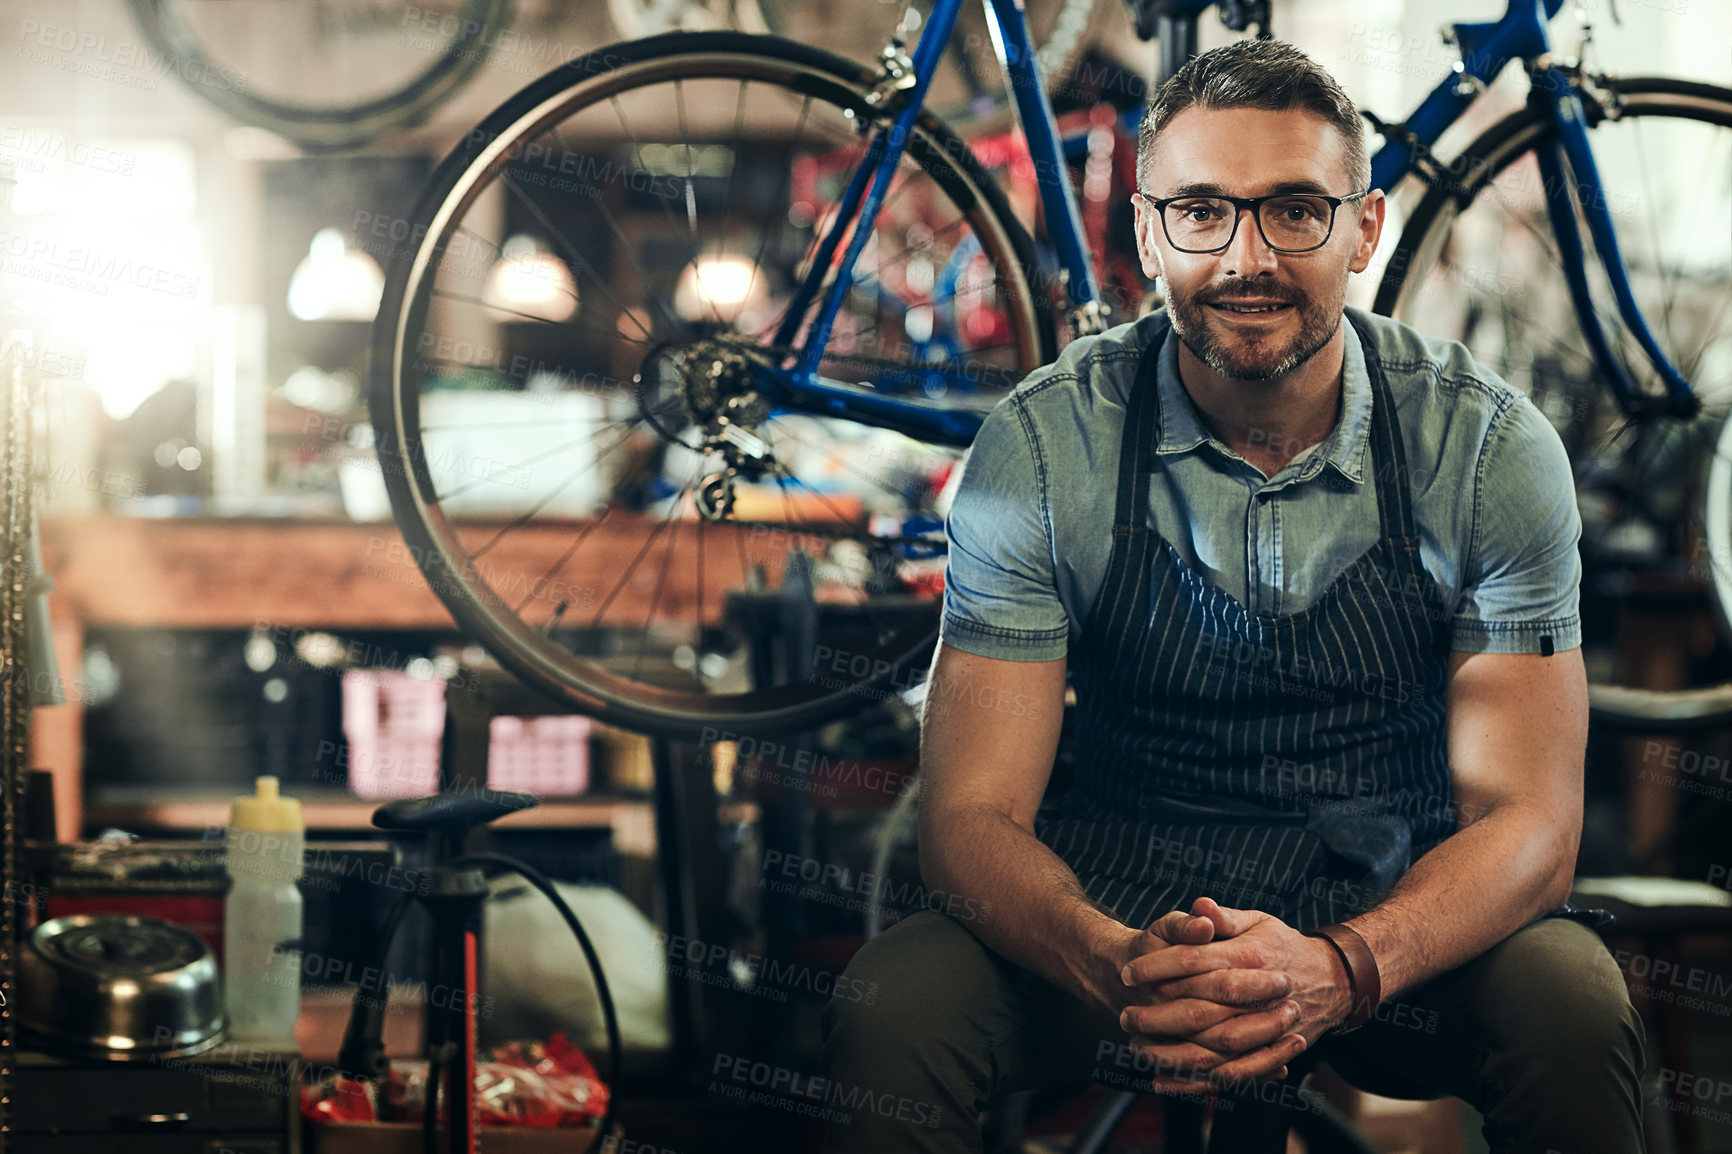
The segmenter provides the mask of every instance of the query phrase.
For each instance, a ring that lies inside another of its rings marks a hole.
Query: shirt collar
[[[1343,416],[1326,439],[1304,457],[1299,480],[1311,479],[1327,464],[1352,483],[1363,483],[1373,395],[1359,332],[1343,317],[1341,322],[1346,334],[1343,374]],[[1157,368],[1157,396],[1160,420],[1160,437],[1154,451],[1161,454],[1185,453],[1206,442],[1222,453],[1231,452],[1209,432],[1180,379],[1177,334],[1170,331],[1160,350]]]

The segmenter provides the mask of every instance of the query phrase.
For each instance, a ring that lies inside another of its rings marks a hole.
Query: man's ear
[[[1352,272],[1363,272],[1369,265],[1378,245],[1386,214],[1386,198],[1383,190],[1372,190],[1360,203],[1358,218],[1358,237],[1350,267]]]
[[[1154,213],[1147,208],[1147,203],[1139,193],[1133,196],[1135,212],[1134,226],[1140,262],[1144,275],[1153,280],[1162,278],[1161,255],[1153,230],[1160,227]]]

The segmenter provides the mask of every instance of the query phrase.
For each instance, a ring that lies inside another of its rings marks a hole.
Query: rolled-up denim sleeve
[[[1474,484],[1473,542],[1453,625],[1452,647],[1457,651],[1524,654],[1559,651],[1580,646],[1579,594],[1581,567],[1578,549],[1581,527],[1570,461],[1556,432],[1527,397],[1518,397],[1493,423],[1482,447]]]
[[[946,522],[949,544],[941,641],[977,656],[1022,661],[1042,661],[1066,656],[1070,622],[1056,589],[1046,478],[1022,413],[1013,400],[1000,405],[988,416],[972,446]]]

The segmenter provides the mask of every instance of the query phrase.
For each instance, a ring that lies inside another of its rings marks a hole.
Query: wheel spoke
[[[593,267],[514,180],[506,173],[502,173],[501,181],[537,219],[540,224],[578,266],[580,270],[594,272]],[[640,276],[647,276],[638,260],[634,246],[620,227],[616,218],[603,199],[597,197],[595,204],[606,222],[621,242],[622,250],[635,266]],[[624,306],[603,278],[598,274],[593,277],[604,296],[625,315],[631,318],[648,339],[651,335]],[[678,328],[671,314],[666,314],[666,318]]]
[[[585,463],[575,470],[556,488],[531,505],[527,510],[501,528],[480,548],[471,554],[471,560],[477,560],[492,549],[509,533],[524,526],[543,508],[581,476],[596,468],[626,441],[643,418],[631,419],[623,433],[610,445],[592,460]]]

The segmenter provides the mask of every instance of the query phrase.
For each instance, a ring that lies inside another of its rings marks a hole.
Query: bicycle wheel
[[[130,0],[135,21],[143,34],[193,92],[241,122],[268,129],[307,149],[356,149],[393,130],[417,124],[472,77],[511,18],[509,0],[437,0],[404,10],[338,0],[286,5],[277,0]],[[251,53],[232,61],[216,61],[213,47]],[[322,99],[306,100],[308,92],[320,93]]]
[[[1704,84],[1657,78],[1595,78],[1584,95],[1591,142],[1633,291],[1660,344],[1703,400],[1703,414],[1689,421],[1662,417],[1635,423],[1625,418],[1579,330],[1546,211],[1536,150],[1556,146],[1550,119],[1529,107],[1497,123],[1447,166],[1448,177],[1426,193],[1405,228],[1379,284],[1374,308],[1433,336],[1461,340],[1477,358],[1531,397],[1557,428],[1573,461],[1582,519],[1584,654],[1588,661],[1593,709],[1599,719],[1651,730],[1687,728],[1732,717],[1732,673],[1725,644],[1732,534],[1725,503],[1732,467],[1714,448],[1732,401],[1732,120],[1732,91]],[[1704,642],[1694,662],[1637,672],[1615,656],[1655,625],[1654,612],[1679,612],[1679,598],[1694,598],[1701,610],[1694,627]],[[1580,210],[1580,181],[1573,188],[1597,314],[1633,379],[1647,391],[1662,392],[1658,376],[1622,323]],[[1720,501],[1718,514],[1703,522],[1693,502],[1711,473],[1705,492]]]
[[[503,105],[440,165],[411,218],[376,321],[369,403],[383,474],[410,555],[461,626],[518,676],[586,712],[640,730],[691,735],[725,726],[756,733],[815,723],[855,709],[927,652],[935,635],[942,566],[937,497],[961,452],[820,414],[756,391],[753,366],[790,355],[772,343],[793,289],[829,223],[831,199],[865,157],[871,71],[824,52],[771,37],[681,32],[600,51],[549,73]],[[1050,302],[1027,284],[1033,246],[966,147],[929,114],[913,133],[818,367],[827,378],[924,399],[930,407],[986,409],[1055,349]],[[759,466],[722,485],[714,429],[755,447]]]

